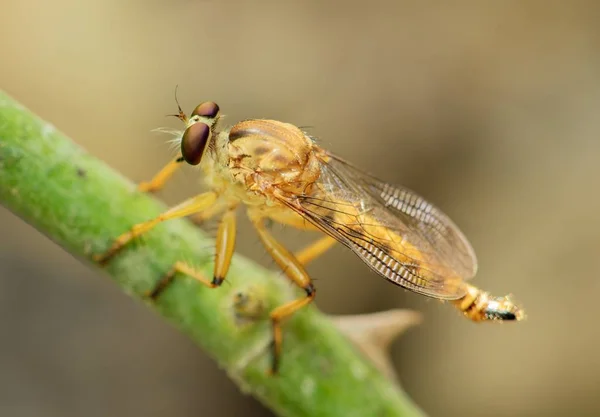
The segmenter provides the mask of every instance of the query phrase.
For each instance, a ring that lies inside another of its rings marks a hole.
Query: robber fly
[[[205,220],[220,213],[221,217],[216,238],[216,253],[213,278],[209,279],[184,262],[177,262],[151,294],[156,298],[176,274],[188,275],[210,288],[220,287],[226,277],[234,251],[236,224],[235,208],[243,204],[266,249],[290,280],[304,291],[304,296],[274,309],[270,314],[273,331],[273,371],[277,371],[282,342],[281,321],[312,301],[317,293],[305,268],[306,264],[326,251],[337,241],[346,246],[374,271],[392,283],[420,294],[442,300],[448,300],[468,318],[474,321],[508,321],[524,319],[524,312],[508,297],[495,297],[467,283],[477,270],[476,256],[469,242],[453,222],[437,208],[407,188],[392,185],[377,179],[317,145],[311,137],[296,126],[275,120],[259,119],[244,120],[228,128],[219,128],[219,106],[213,102],[204,102],[197,106],[188,118],[179,106],[178,117],[187,125],[180,138],[180,153],[151,180],[140,184],[141,191],[157,191],[178,167],[185,163],[202,168],[209,191],[191,198],[168,210],[154,219],[136,225],[116,239],[109,250],[95,259],[104,264],[129,242],[166,220],[197,214]],[[275,239],[266,226],[266,219],[305,230],[319,230],[326,235],[295,255]]]

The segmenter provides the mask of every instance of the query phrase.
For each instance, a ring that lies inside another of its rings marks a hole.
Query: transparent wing
[[[477,262],[473,249],[458,228],[444,213],[421,197],[406,188],[390,185],[367,174],[335,156],[322,151],[320,179],[305,194],[284,203],[325,232],[347,246],[375,271],[392,282],[415,292],[440,299],[457,299],[465,294],[464,281],[476,274]]]

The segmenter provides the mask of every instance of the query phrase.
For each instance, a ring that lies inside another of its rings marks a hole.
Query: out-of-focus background
[[[445,210],[472,240],[481,264],[475,283],[499,295],[511,292],[525,305],[530,319],[517,325],[474,325],[463,319],[450,307],[388,285],[344,248],[336,248],[309,267],[319,286],[318,306],[329,314],[364,313],[405,306],[422,311],[426,320],[393,345],[393,356],[405,389],[430,416],[600,416],[600,338],[597,303],[600,286],[600,52],[599,3],[532,1],[426,3],[405,1],[337,2],[149,1],[3,1],[0,17],[0,87],[136,182],[151,177],[171,156],[166,136],[149,132],[158,126],[179,127],[178,120],[163,117],[176,110],[172,92],[179,84],[179,100],[187,112],[204,99],[218,101],[231,124],[243,118],[268,117],[310,127],[323,145],[380,177],[413,188]],[[82,265],[7,211],[0,211],[0,416],[230,416],[270,416],[270,412],[240,392],[202,351],[151,312],[123,295],[105,276]],[[172,204],[199,189],[193,170],[184,170],[160,196]],[[239,252],[271,266],[247,223],[241,224]],[[292,229],[283,234],[292,248],[307,240]]]

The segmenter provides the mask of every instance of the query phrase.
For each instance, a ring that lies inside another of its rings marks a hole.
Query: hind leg
[[[266,228],[262,217],[256,212],[249,211],[249,216],[253,224],[256,229],[263,244],[267,251],[284,272],[291,281],[305,291],[305,296],[275,308],[270,314],[273,334],[273,353],[272,372],[277,374],[279,367],[282,342],[282,334],[281,325],[282,321],[291,316],[292,314],[313,301],[316,295],[316,291],[308,274],[302,265],[295,256],[276,240]]]

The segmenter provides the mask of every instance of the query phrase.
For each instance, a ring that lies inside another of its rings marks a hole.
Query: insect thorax
[[[286,194],[299,195],[307,192],[320,175],[318,159],[314,151],[312,140],[305,135],[300,129],[290,124],[269,120],[247,120],[234,125],[229,132],[229,139],[228,150],[229,160],[228,164],[235,181],[243,184],[248,191],[263,194],[267,196],[271,195],[277,190]]]

